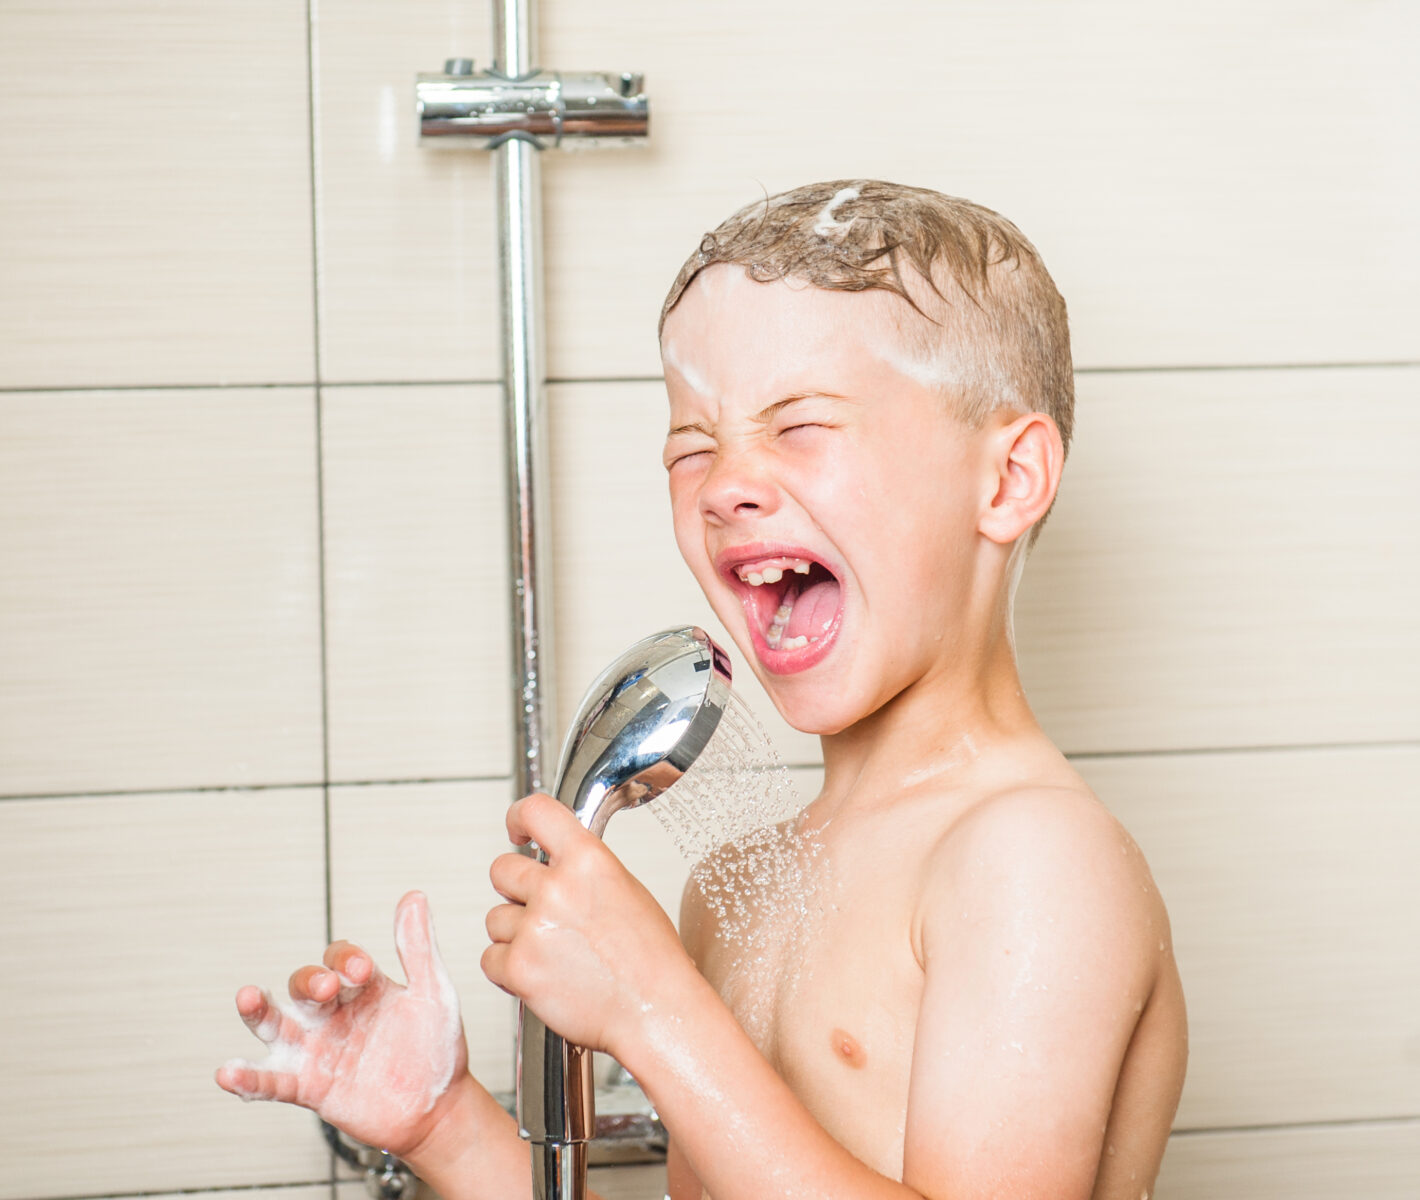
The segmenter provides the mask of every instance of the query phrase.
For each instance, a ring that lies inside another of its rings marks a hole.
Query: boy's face
[[[952,417],[942,391],[923,382],[895,322],[922,319],[892,294],[831,292],[794,282],[755,283],[738,267],[719,264],[700,274],[666,321],[662,343],[671,413],[665,453],[678,547],[713,606],[790,724],[812,733],[838,733],[916,684],[946,677],[970,650],[965,620],[976,602],[979,512],[997,491],[985,436]]]

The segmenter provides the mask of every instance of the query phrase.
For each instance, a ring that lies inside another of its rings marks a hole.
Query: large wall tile
[[[130,1],[100,5],[74,0],[8,5],[0,16],[0,92],[6,117],[0,128],[0,160],[8,164],[0,188],[0,255],[6,278],[0,293],[0,386],[25,387],[313,381],[314,345],[306,7],[300,0]]]
[[[1158,1180],[1157,1200],[1337,1200],[1341,1197],[1364,1197],[1368,1200],[1414,1200],[1420,1178],[1420,1121],[1413,1119],[1392,1124],[1362,1125],[1211,1133],[1173,1137]]]
[[[1420,605],[1420,479],[1410,450],[1420,432],[1420,368],[1359,370],[1118,374],[1080,378],[1078,432],[1057,508],[1025,573],[1017,608],[1022,678],[1048,732],[1073,751],[1414,739],[1420,736]]]
[[[308,390],[226,390],[0,395],[0,662],[0,795],[314,781],[321,777],[320,659],[315,420]]]
[[[403,980],[392,940],[395,904],[405,892],[418,887],[429,897],[441,950],[459,994],[473,1073],[491,1090],[511,1089],[516,1008],[511,1000],[484,978],[478,962],[487,942],[484,921],[488,909],[500,902],[487,877],[492,858],[509,849],[504,821],[512,790],[509,780],[472,783],[443,783],[331,788],[331,906],[333,935],[367,947],[390,976]]]
[[[489,154],[419,146],[414,89],[416,73],[439,71],[447,57],[473,57],[486,66],[492,26],[489,6],[440,0],[407,0],[395,6],[380,0],[321,0],[315,21],[316,94],[319,159],[322,376],[328,381],[493,379],[498,376],[497,250],[491,160]]]
[[[1041,0],[890,6],[873,17],[804,0],[773,4],[731,0],[703,18],[655,0],[606,0],[595,5],[550,0],[541,7],[543,62],[561,69],[613,67],[644,70],[653,107],[652,144],[642,155],[548,156],[545,166],[550,371],[559,378],[657,374],[655,315],[674,274],[707,229],[756,196],[817,179],[861,176],[897,179],[972,198],[1012,217],[1039,246],[1071,307],[1078,365],[1094,366],[1403,360],[1420,357],[1420,322],[1413,279],[1420,237],[1413,215],[1420,200],[1420,81],[1412,62],[1420,15],[1406,0],[1318,0],[1301,8],[1208,1],[1186,5],[1104,0],[1064,5]]]
[[[17,1199],[320,1180],[328,1171],[328,1156],[310,1113],[271,1105],[244,1105],[217,1089],[211,1074],[225,1059],[261,1050],[234,1012],[232,997],[244,982],[283,988],[288,973],[320,946],[325,914],[322,800],[319,788],[0,802],[0,843],[8,851],[0,882],[0,909],[8,918],[0,955],[0,1119],[11,1154],[0,1182],[0,1196]]]
[[[500,775],[509,771],[511,727],[508,651],[509,626],[500,389],[492,387],[326,388],[322,421],[330,768],[333,781]]]
[[[1149,756],[1079,762],[1080,770],[1143,848],[1171,915],[1174,945],[1189,1006],[1191,1053],[1187,1080],[1176,1125],[1185,1129],[1387,1117],[1420,1113],[1420,928],[1420,884],[1411,866],[1420,831],[1415,779],[1420,778],[1420,747]]]

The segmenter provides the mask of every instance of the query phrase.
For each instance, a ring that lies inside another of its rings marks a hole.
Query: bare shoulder
[[[921,938],[938,940],[1047,934],[1062,952],[1111,959],[1112,974],[1123,974],[1147,991],[1152,981],[1144,979],[1156,968],[1160,942],[1169,942],[1168,916],[1144,856],[1128,832],[1080,780],[1053,785],[1024,785],[1005,789],[972,805],[943,832],[927,858],[917,918]]]

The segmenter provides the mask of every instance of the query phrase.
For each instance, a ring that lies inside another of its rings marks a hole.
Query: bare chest
[[[866,892],[838,874],[828,856],[794,873],[792,894],[772,879],[757,879],[751,894],[724,906],[716,936],[703,958],[702,969],[756,1045],[828,1132],[865,1163],[900,1179],[914,1031],[923,977],[910,945],[910,900],[890,887]]]

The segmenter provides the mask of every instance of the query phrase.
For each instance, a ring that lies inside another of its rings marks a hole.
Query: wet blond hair
[[[912,355],[945,389],[958,418],[978,428],[993,411],[1045,412],[1057,423],[1067,454],[1073,429],[1074,390],[1066,306],[1036,250],[1014,224],[987,208],[931,190],[872,180],[838,180],[811,184],[752,202],[705,236],[679,272],[662,307],[659,330],[690,284],[705,268],[718,263],[739,264],[755,282],[797,279],[821,289],[851,291],[883,290],[901,297],[914,311],[898,322]]]

